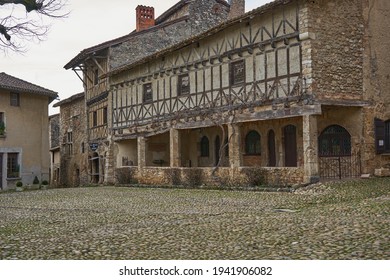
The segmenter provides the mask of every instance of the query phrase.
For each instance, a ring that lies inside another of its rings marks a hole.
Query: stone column
[[[146,166],[146,141],[145,137],[139,137],[137,138],[138,152],[138,169],[139,167],[141,173],[142,169],[143,168]]]
[[[314,183],[319,181],[319,169],[318,146],[318,138],[317,117],[313,115],[303,115],[303,150],[304,156],[303,154],[304,160],[304,183]]]
[[[181,166],[181,162],[180,143],[180,135],[179,130],[175,129],[171,128],[173,129],[170,129],[170,166],[173,167],[179,167]]]
[[[242,165],[241,148],[241,138],[240,127],[236,124],[228,125],[228,126],[229,151],[229,159],[230,167],[234,169],[239,167]]]

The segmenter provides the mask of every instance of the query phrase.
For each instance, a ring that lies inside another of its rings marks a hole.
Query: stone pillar
[[[318,134],[317,121],[317,117],[312,115],[303,115],[303,150],[304,156],[303,154],[304,160],[304,183],[314,183],[319,181],[319,169],[318,146]]]
[[[138,152],[138,168],[141,169],[140,171],[142,171],[142,168],[144,168],[146,165],[146,141],[145,137],[139,137],[137,138]]]
[[[181,162],[180,143],[180,134],[179,130],[175,129],[171,128],[173,129],[170,129],[170,166],[173,167],[179,167],[181,166]]]
[[[231,124],[233,125],[228,125],[228,129],[229,149],[229,159],[230,167],[234,169],[238,168],[238,167],[242,166],[241,147],[241,138],[240,127],[236,124]]]

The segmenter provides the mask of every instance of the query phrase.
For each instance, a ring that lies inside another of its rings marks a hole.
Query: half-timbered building
[[[137,61],[182,41],[187,38],[195,36],[226,20],[229,12],[229,4],[223,0],[182,0],[155,19],[154,8],[140,5],[136,10],[136,30],[127,35],[84,50],[64,66],[65,68],[74,70],[84,84],[87,119],[87,138],[89,149],[91,167],[95,165],[102,167],[97,171],[98,175],[90,176],[90,182],[113,182],[114,178],[115,160],[114,147],[111,140],[112,106],[109,89],[111,83],[110,78],[104,75],[122,66]],[[94,163],[94,159],[99,159],[99,164]]]
[[[199,170],[206,182],[215,169],[222,178],[240,178],[255,167],[270,184],[310,183],[329,178],[359,177],[363,173],[372,173],[389,161],[386,148],[390,142],[387,121],[390,117],[388,71],[390,66],[388,54],[389,40],[386,31],[390,23],[386,15],[390,10],[388,1],[336,0],[277,0],[241,16],[235,17],[201,34],[139,59],[127,62],[104,75],[110,79],[111,140],[114,144],[115,167],[135,166],[138,179],[145,183],[165,183],[170,170],[178,170],[180,177],[189,170]]]

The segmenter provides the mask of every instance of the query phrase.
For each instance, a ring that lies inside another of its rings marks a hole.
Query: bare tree
[[[0,50],[5,52],[9,50],[17,52],[25,52],[24,41],[41,41],[45,39],[50,26],[45,20],[48,18],[63,18],[68,16],[68,12],[63,10],[67,0],[0,0],[0,12],[3,10],[0,14]],[[18,12],[18,6],[24,6],[25,13]]]

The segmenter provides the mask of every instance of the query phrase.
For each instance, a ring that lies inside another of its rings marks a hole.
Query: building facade
[[[87,121],[87,141],[90,147],[96,147],[93,151],[89,149],[89,157],[99,162],[89,161],[90,169],[94,169],[96,174],[90,179],[91,183],[115,183],[115,176],[114,172],[116,164],[113,141],[111,140],[112,106],[110,92],[110,79],[102,77],[112,70],[155,53],[190,37],[197,35],[226,20],[229,10],[229,4],[223,0],[201,0],[197,1],[181,0],[156,19],[154,17],[154,8],[145,6],[138,6],[136,10],[137,14],[137,29],[127,35],[84,50],[78,55],[65,65],[65,69],[72,69],[80,78],[84,84]]]
[[[0,188],[3,190],[13,188],[17,181],[21,181],[25,184],[32,184],[36,176],[40,181],[49,179],[49,175],[50,161],[49,156],[48,105],[57,97],[57,93],[52,91],[30,83],[4,73],[0,73]]]
[[[260,173],[266,183],[278,185],[316,182],[322,179],[340,179],[360,176],[364,173],[373,174],[375,170],[387,166],[390,161],[389,57],[387,53],[390,43],[387,32],[390,21],[386,16],[390,9],[389,1],[337,0],[277,0],[243,15],[238,14],[204,32],[152,53],[126,60],[122,56],[127,52],[124,44],[110,48],[110,65],[100,77],[105,83],[108,114],[103,142],[110,149],[105,173],[113,174],[129,170],[141,183],[156,184],[172,183],[173,172],[183,182],[196,171],[204,183],[212,183],[216,176],[229,181],[247,181],[249,174]],[[231,1],[232,7],[242,7],[243,1]]]
[[[60,107],[59,122],[59,132],[58,137],[59,141],[59,159],[55,157],[55,162],[59,167],[56,175],[57,177],[57,185],[69,187],[77,187],[82,185],[86,185],[90,183],[102,183],[94,180],[98,175],[96,171],[99,167],[94,163],[98,162],[97,159],[92,158],[88,158],[88,152],[89,146],[87,140],[86,130],[87,124],[84,93],[80,93],[74,95],[55,104],[53,107]],[[90,166],[94,168],[89,169],[89,161],[93,162]]]

